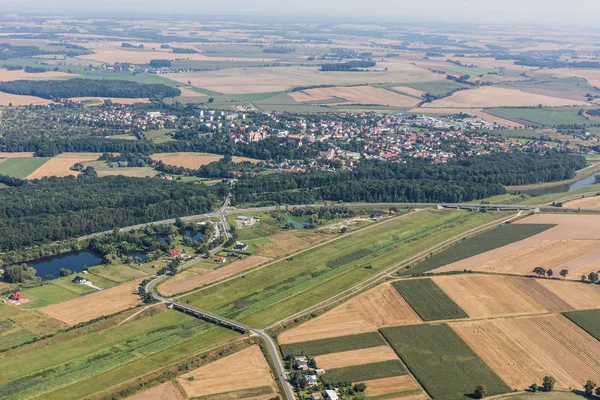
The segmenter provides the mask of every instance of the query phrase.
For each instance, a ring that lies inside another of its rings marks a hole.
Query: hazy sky
[[[494,22],[584,24],[596,23],[600,14],[600,0],[98,0],[1,0],[0,13],[12,12],[41,13],[45,12],[78,14],[85,13],[107,15],[122,11],[139,13],[140,17],[153,14],[208,15],[287,16],[353,19],[357,22],[367,20],[382,19],[401,22],[411,21],[420,22],[428,20],[455,22]]]

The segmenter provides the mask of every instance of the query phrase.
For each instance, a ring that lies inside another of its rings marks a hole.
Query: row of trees
[[[545,270],[545,269],[541,267],[537,267],[533,269],[533,273],[539,276],[540,277],[544,277],[552,278],[554,275],[554,271],[551,269]],[[563,279],[567,279],[566,278],[569,273],[570,272],[566,269],[562,269],[559,273],[559,274]]]

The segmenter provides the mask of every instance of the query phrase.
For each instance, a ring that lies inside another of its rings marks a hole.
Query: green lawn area
[[[25,310],[8,304],[0,303],[0,321],[9,320],[23,329],[32,333],[37,336],[42,336],[54,333],[55,332],[66,327],[67,325],[42,313],[37,311]]]
[[[391,284],[424,321],[446,320],[450,319],[467,318],[468,316],[452,299],[429,278],[423,279],[416,279],[396,281]]]
[[[341,368],[331,369],[326,371],[325,375],[322,376],[322,380],[329,383],[346,382],[356,382],[406,375],[407,372],[399,360],[391,360],[381,362],[359,365]]]
[[[90,273],[101,279],[103,278],[106,280],[120,283],[129,281],[146,276],[148,274],[130,266],[124,265],[107,265],[105,266],[99,266],[93,267],[89,269]],[[93,276],[91,279],[93,283],[94,281]]]
[[[455,211],[423,210],[377,224],[291,258],[285,259],[259,270],[186,296],[180,299],[199,308],[213,311],[221,315],[237,319],[254,326],[263,327],[287,317],[325,300],[386,269],[442,241],[480,225],[498,219],[498,214]],[[346,264],[329,267],[327,263],[363,248],[372,250],[371,254],[356,260],[349,260]]]
[[[172,129],[157,129],[159,130],[154,130],[146,132],[144,134],[148,140],[152,140],[157,143],[161,143],[174,140],[171,135],[168,134],[174,130]]]
[[[581,328],[600,341],[600,309],[596,309],[594,310],[572,311],[563,313],[565,316]]]
[[[377,331],[368,333],[317,340],[291,344],[284,344],[280,346],[281,352],[284,357],[291,355],[307,355],[313,357],[321,355],[361,349],[387,345],[382,336]]]
[[[51,158],[41,157],[30,157],[26,158],[11,158],[7,159],[0,163],[0,174],[24,179],[25,178],[47,162]]]
[[[6,319],[2,318],[0,321],[0,351],[19,345],[35,338],[36,335],[24,329],[10,319]]]
[[[587,125],[597,123],[597,121],[589,120],[577,114],[582,107],[563,107],[559,108],[494,108],[485,110],[486,113],[526,125],[540,125],[551,126],[565,124]]]
[[[534,224],[506,224],[499,227],[464,240],[445,250],[440,253],[434,255],[406,272],[406,274],[416,274],[426,272],[445,265],[482,253],[522,240],[540,233],[555,226],[556,225]]]
[[[82,398],[97,391],[154,370],[238,335],[232,331],[217,327],[179,312],[164,309],[159,312],[149,313],[144,317],[130,321],[122,325],[96,330],[91,326],[80,328],[81,334],[71,331],[46,340],[19,348],[0,355],[0,361],[5,369],[0,377],[0,398],[20,399],[25,398]]]
[[[30,301],[25,303],[21,307],[25,309],[31,309],[38,308],[68,300],[77,297],[80,293],[67,288],[49,283],[45,283],[41,286],[32,288],[28,288],[21,290],[21,293],[26,300]]]
[[[469,347],[447,324],[438,325],[418,325],[380,329],[382,333],[417,379],[434,400],[463,400],[472,393],[477,385],[483,385],[487,388],[489,397],[512,391]]]

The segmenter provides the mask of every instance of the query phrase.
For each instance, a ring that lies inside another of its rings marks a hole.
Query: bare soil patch
[[[411,107],[416,105],[420,100],[389,91],[385,89],[368,86],[357,86],[353,87],[337,87],[312,89],[290,93],[295,100],[300,102],[317,101],[333,98],[341,98],[357,104],[373,104],[397,107]]]
[[[451,326],[498,375],[513,388],[524,389],[534,382],[541,382],[545,375],[553,375],[557,381],[556,386],[563,389],[578,388],[589,379],[597,381],[600,377],[600,365],[597,361],[600,356],[600,343],[562,315],[549,315],[524,318],[501,319],[458,323],[452,323]]]
[[[389,283],[384,283],[358,296],[322,315],[301,325],[291,329],[281,334],[278,339],[281,344],[285,344],[343,336],[375,331],[383,327],[417,324],[423,322],[415,312]]]
[[[460,91],[447,98],[441,99],[424,105],[424,108],[451,107],[474,107],[479,108],[509,106],[536,106],[540,104],[544,106],[590,105],[587,102],[535,94],[516,89],[490,86],[480,88]]]
[[[270,260],[269,258],[254,255],[241,260],[232,262],[232,263],[217,269],[201,274],[197,274],[191,273],[185,276],[185,279],[181,278],[176,280],[168,280],[165,284],[161,285],[159,289],[161,293],[167,296],[171,296],[180,293],[186,292],[237,274],[253,268]],[[185,275],[182,272],[181,276]]]
[[[130,282],[115,287],[94,292],[88,295],[81,296],[65,302],[41,308],[40,311],[56,319],[71,325],[75,325],[79,323],[88,321],[99,317],[116,313],[135,306],[140,302],[139,297],[136,293],[141,280]]]
[[[365,364],[394,360],[398,358],[396,354],[392,348],[387,346],[381,346],[377,347],[330,354],[314,357],[318,367],[326,370]]]
[[[209,163],[218,161],[224,156],[220,155],[201,153],[166,153],[162,154],[155,154],[150,157],[154,160],[158,160],[163,161],[164,164],[193,169],[198,169],[200,166],[209,164]],[[251,158],[235,156],[231,158],[235,162],[240,162],[245,161],[256,162],[260,161]]]
[[[246,349],[197,369],[178,378],[178,382],[182,386],[188,397],[197,397],[248,389],[270,386],[275,394],[276,387],[269,367],[258,345],[254,345]],[[194,380],[188,380],[191,376]]]
[[[163,400],[185,400],[186,398],[176,386],[175,384],[169,381],[162,384],[153,388],[146,390],[135,395],[127,398],[129,400],[154,400],[158,399]]]
[[[547,311],[542,305],[537,302],[518,286],[513,283],[509,277],[473,274],[471,275],[461,275],[433,277],[433,281],[472,318],[482,318],[515,315],[542,313]]]
[[[407,391],[419,389],[418,384],[414,381],[410,375],[403,375],[405,376],[400,376],[378,379],[361,382],[367,384],[366,397],[372,397],[394,393],[399,393]]]

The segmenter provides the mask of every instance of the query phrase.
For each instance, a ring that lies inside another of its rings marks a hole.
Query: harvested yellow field
[[[86,322],[99,317],[113,314],[130,308],[140,304],[139,296],[136,294],[141,280],[140,280],[119,285],[115,287],[98,291],[88,295],[81,296],[65,302],[41,308],[40,311],[56,319],[71,325],[75,325],[79,323]]]
[[[164,164],[193,169],[198,169],[200,166],[209,164],[209,163],[218,161],[224,156],[215,154],[201,153],[164,153],[162,154],[152,154],[151,159],[158,161],[163,161]],[[256,162],[260,161],[251,158],[235,156],[231,159],[235,162],[242,162],[244,161]]]
[[[80,172],[70,170],[71,167],[77,163],[84,163],[82,162],[97,160],[99,155],[95,153],[64,153],[49,160],[27,177],[27,179],[39,179],[45,177],[49,177],[53,176],[58,177],[62,177],[70,175],[76,176]]]
[[[17,106],[24,106],[32,104],[35,105],[44,105],[53,103],[53,101],[33,96],[16,95],[2,92],[0,92],[0,106],[7,106],[11,105],[16,107]]]
[[[600,240],[600,215],[555,214],[537,214],[521,220],[515,223],[548,224],[556,224],[559,225],[534,237],[541,237],[552,240],[567,239],[581,240],[588,239]]]
[[[178,378],[178,382],[183,388],[188,397],[198,397],[264,387],[272,387],[272,393],[276,393],[276,387],[269,367],[258,345],[254,345],[246,349],[194,370]]]
[[[19,80],[44,80],[54,78],[61,78],[76,77],[76,75],[55,71],[48,71],[41,73],[28,73],[23,70],[19,70],[11,71],[4,69],[0,69],[0,82],[5,82]]]
[[[279,247],[288,254],[294,253],[306,248],[312,244],[300,238],[293,233],[288,232],[271,236],[269,239],[270,241]]]
[[[432,108],[418,107],[410,111],[418,114],[450,114],[463,113],[475,117],[484,119],[485,121],[510,128],[522,128],[524,125],[505,119],[485,113],[482,109],[462,108]]]
[[[420,100],[407,96],[392,92],[382,88],[376,88],[369,86],[357,86],[353,87],[337,87],[312,89],[289,93],[295,100],[301,102],[318,101],[337,98],[344,99],[357,104],[373,104],[397,107],[411,107],[417,104]]]
[[[457,108],[472,107],[479,108],[509,106],[536,106],[540,104],[544,106],[590,105],[587,102],[529,93],[516,89],[490,86],[480,88],[460,91],[447,98],[437,100],[422,107],[427,108]]]
[[[587,197],[571,201],[564,204],[564,207],[574,208],[579,207],[583,209],[589,208],[594,209],[600,209],[600,196],[590,196],[592,197]],[[2,155],[0,152],[0,159]]]
[[[0,159],[15,158],[29,158],[34,156],[34,152],[0,152]]]
[[[589,379],[596,381],[600,380],[600,342],[561,315],[547,315],[543,316],[451,323],[452,327],[479,356],[506,382],[513,388],[524,389],[533,383],[541,382],[544,376],[549,375],[556,377],[556,386],[561,389],[578,388]]]
[[[254,268],[270,260],[269,258],[253,255],[246,258],[232,263],[214,270],[199,274],[191,272],[184,276],[183,273],[169,280],[159,287],[160,292],[167,296],[171,296],[180,293],[186,292],[237,274]]]
[[[394,360],[398,358],[396,354],[392,348],[388,346],[381,346],[377,347],[343,352],[323,355],[315,357],[315,361],[318,367],[326,370],[351,366]]]
[[[509,277],[499,276],[471,274],[467,275],[441,276],[432,278],[434,282],[468,314],[470,318],[483,318],[503,316],[542,313],[547,311],[544,307],[533,299],[523,290],[512,282]]]
[[[551,72],[554,76],[559,78],[580,77],[585,79],[593,86],[600,86],[600,70],[594,69],[552,69]]]
[[[397,87],[393,87],[393,89],[419,98],[423,95],[425,94],[425,92],[417,89],[411,88],[407,86],[395,86]]]
[[[133,396],[126,398],[129,400],[154,400],[158,399],[163,400],[185,400],[186,398],[177,387],[175,384],[169,381],[150,389],[141,392]]]
[[[216,61],[251,61],[270,62],[275,61],[271,58],[237,58],[209,57],[200,53],[190,54],[181,54],[173,53],[167,50],[137,49],[106,48],[104,49],[95,49],[93,54],[78,56],[77,59],[91,61],[113,64],[117,62],[126,62],[138,64],[145,64],[154,59],[167,59],[172,61],[177,60]],[[187,43],[178,47],[193,47]],[[177,76],[181,74],[170,74],[168,76]]]
[[[423,322],[415,312],[389,283],[384,283],[358,296],[322,315],[301,325],[284,332],[277,338],[281,344],[285,344],[343,336],[375,331],[383,327],[417,324]]]
[[[586,309],[593,309],[600,308],[600,286],[577,282],[541,279],[537,281],[543,286],[569,304],[575,309],[579,310]]]
[[[420,389],[417,383],[408,374],[403,376],[399,376],[372,380],[361,382],[367,384],[366,395],[368,397],[374,397],[394,393],[398,393]]]

